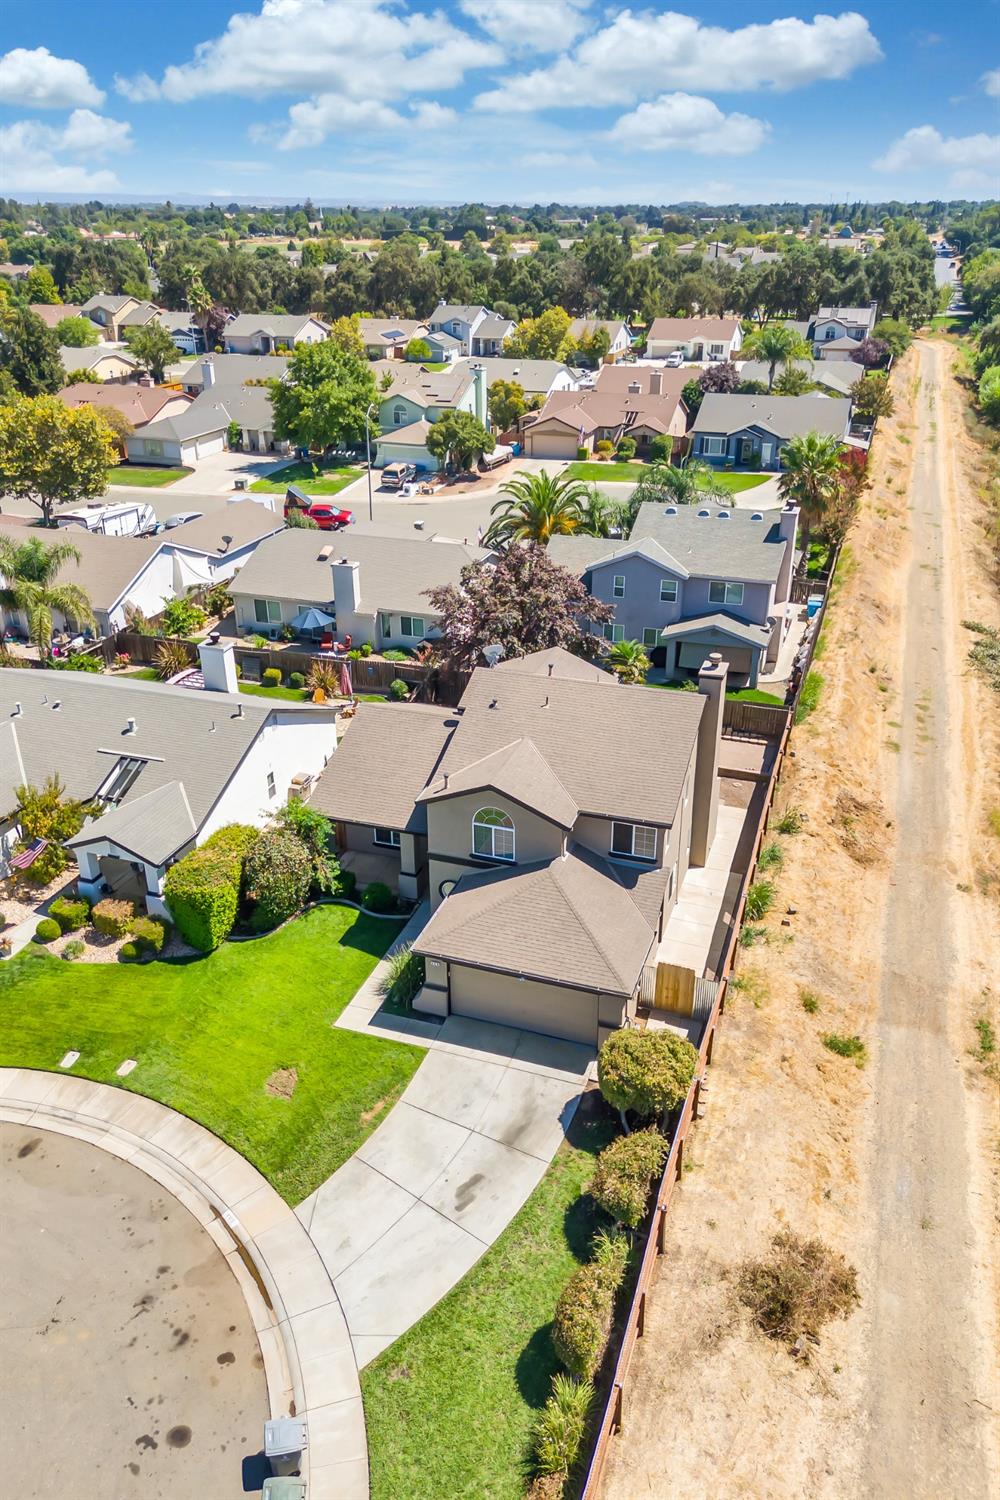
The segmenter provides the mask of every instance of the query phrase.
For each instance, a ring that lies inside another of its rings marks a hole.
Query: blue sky
[[[653,3],[627,8],[582,0],[246,0],[243,12],[224,0],[100,0],[36,0],[5,8],[0,57],[0,192],[30,198],[56,192],[229,198],[368,202],[773,200],[1000,196],[1000,10],[996,0],[972,0],[954,8],[922,0],[877,0],[852,11],[716,0],[697,9]]]

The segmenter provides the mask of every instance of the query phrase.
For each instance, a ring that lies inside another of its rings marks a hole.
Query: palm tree
[[[634,684],[644,682],[651,665],[650,659],[641,643],[636,640],[623,640],[613,644],[606,658],[607,664],[623,684]]]
[[[785,367],[796,360],[812,358],[811,346],[796,330],[784,323],[769,323],[751,335],[742,346],[742,355],[747,358],[761,360],[769,365],[768,393],[773,389],[776,370],[779,364]]]
[[[496,502],[491,510],[492,521],[484,539],[487,545],[504,545],[514,541],[530,540],[545,545],[552,536],[570,534],[583,529],[583,519],[590,501],[585,485],[563,473],[555,476],[544,470],[537,474],[511,480],[500,487],[504,497]]]
[[[591,484],[587,489],[586,498],[581,509],[579,532],[599,538],[607,538],[619,519],[619,505],[610,499],[595,485]]]
[[[0,538],[0,574],[4,582],[0,590],[0,607],[21,613],[26,617],[29,637],[37,647],[41,657],[46,657],[50,651],[53,629],[53,612],[59,612],[74,628],[97,627],[90,599],[85,589],[75,583],[57,582],[59,573],[68,562],[81,563],[80,551],[70,542],[47,544],[35,537],[18,544],[8,538]]]
[[[692,460],[682,468],[669,464],[657,464],[644,471],[636,487],[633,498],[640,503],[647,501],[689,505],[709,498],[714,499],[726,498],[727,492],[719,485],[712,467],[700,461]]]
[[[839,491],[841,480],[840,441],[833,435],[812,431],[792,437],[781,453],[782,472],[777,483],[782,500],[795,502],[800,508],[802,517],[802,546],[807,555],[811,527],[820,523]]]

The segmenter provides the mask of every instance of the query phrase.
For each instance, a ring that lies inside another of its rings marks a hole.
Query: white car
[[[675,350],[668,354],[665,359],[665,366],[671,368],[676,368],[681,367],[684,363],[684,357],[683,352],[679,350]]]

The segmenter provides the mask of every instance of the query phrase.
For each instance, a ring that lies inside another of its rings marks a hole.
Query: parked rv
[[[133,501],[108,504],[96,502],[55,513],[59,528],[80,528],[90,532],[112,536],[137,536],[153,534],[157,528],[157,519],[151,504],[139,501]]]

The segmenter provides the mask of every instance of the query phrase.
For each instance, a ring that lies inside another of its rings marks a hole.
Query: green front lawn
[[[749,688],[726,693],[726,698],[730,701],[747,702],[779,707],[784,705],[784,699],[761,690]],[[692,691],[678,682],[646,682],[646,686],[655,688],[679,691]]]
[[[166,487],[194,471],[185,467],[158,468],[139,465],[120,464],[110,468],[107,472],[107,481],[109,485],[119,485],[137,487]]]
[[[569,1275],[587,1258],[597,1219],[592,1200],[582,1194],[591,1176],[596,1155],[616,1133],[617,1125],[598,1097],[591,1115],[586,1099],[566,1139],[531,1198],[484,1257],[445,1299],[361,1373],[370,1458],[372,1500],[443,1500],[443,1496],[479,1500],[522,1500],[530,1467],[530,1428],[549,1394],[551,1377],[559,1369],[548,1332],[558,1297]]]
[[[281,686],[272,686],[261,684],[240,682],[239,687],[240,692],[247,695],[285,700],[300,703],[309,702],[311,694],[305,689]]]
[[[650,465],[643,463],[595,462],[572,462],[566,471],[571,478],[586,482],[605,483],[614,483],[618,482],[637,483],[643,473],[648,472]],[[770,476],[763,474],[750,474],[717,472],[713,477],[719,488],[731,493],[736,493],[754,488],[766,481]]]
[[[310,495],[321,496],[334,495],[361,476],[364,470],[357,465],[342,461],[325,464],[297,461],[254,482],[250,487],[253,492],[284,492],[289,484],[294,484]]]
[[[161,680],[157,668],[150,666],[145,666],[136,668],[130,668],[120,673],[116,674],[133,679],[151,681],[157,681]]]
[[[337,905],[315,908],[275,934],[252,941],[229,943],[207,957],[129,965],[71,963],[32,949],[0,966],[0,1065],[55,1070],[67,1048],[82,1053],[72,1073],[133,1090],[176,1108],[214,1131],[257,1166],[289,1203],[297,1204],[355,1151],[400,1095],[424,1054],[406,1045],[335,1028],[331,1025],[399,931],[399,926]],[[295,1069],[297,1079],[291,1099],[268,1093],[266,1082],[279,1069]],[[116,1079],[116,1068],[128,1057],[139,1065],[124,1081]]]

